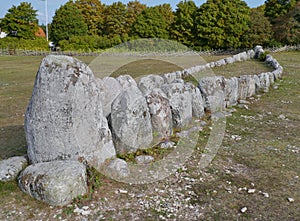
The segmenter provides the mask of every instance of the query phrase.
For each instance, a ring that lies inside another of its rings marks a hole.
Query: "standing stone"
[[[76,161],[55,161],[51,162],[39,163],[31,165],[24,170],[20,175],[18,179],[18,183],[21,190],[36,199],[47,203],[54,206],[63,206],[68,204],[75,198],[86,193],[87,193],[87,186],[86,169],[84,165]]]
[[[152,128],[153,126],[153,131],[155,135],[158,139],[164,138],[168,138],[172,133],[172,114],[169,100],[165,94],[160,90],[162,89],[153,89],[152,92],[147,95],[146,98],[151,118]]]
[[[120,83],[120,84],[124,91],[125,90],[132,89],[132,88],[135,89],[137,88],[137,84],[135,80],[129,75],[122,75],[115,79]]]
[[[262,73],[258,75],[260,81],[261,91],[265,93],[267,93],[269,91],[270,83],[270,79],[268,73]]]
[[[221,76],[216,76],[212,77],[208,77],[202,78],[199,81],[199,88],[201,92],[205,99],[205,106],[207,110],[212,112],[221,111],[225,109],[225,78]]]
[[[126,153],[134,152],[139,149],[149,148],[147,146],[151,143],[153,139],[152,132],[152,128],[150,116],[146,100],[143,95],[141,91],[136,86],[132,85],[116,98],[112,104],[111,117],[111,126],[115,145],[117,153],[121,154]]]
[[[164,80],[161,76],[155,75],[147,75],[149,76],[142,77],[139,82],[138,85],[139,88],[142,92],[145,95],[149,94],[154,88],[159,88],[164,84]]]
[[[28,163],[27,159],[23,156],[18,156],[14,157],[11,157],[11,158],[0,161],[0,181],[5,182],[14,180],[22,170],[26,167]]]
[[[111,111],[111,105],[112,103],[119,94],[122,93],[123,88],[122,88],[120,84],[115,78],[110,77],[106,77],[102,79],[104,80],[98,79],[97,78],[97,82],[99,89],[100,87],[101,95],[101,101],[103,108],[103,114],[106,118],[107,117],[110,115]]]
[[[254,77],[250,75],[243,75],[238,78],[239,90],[239,99],[241,100],[245,100],[245,99],[254,95],[255,95],[256,90],[255,81]]]
[[[103,115],[100,94],[92,71],[85,64],[74,58],[63,56],[56,56],[50,55],[43,59],[37,75],[32,96],[26,113],[25,126],[26,137],[28,144],[28,155],[29,159],[32,163],[36,163],[67,159],[85,161],[98,169],[105,160],[115,156],[115,151],[110,131],[106,119]]]
[[[238,82],[238,78],[234,77],[227,79],[225,79],[225,99],[226,105],[227,107],[236,105],[238,100],[239,94],[239,89],[238,91],[239,86]]]
[[[254,48],[255,55],[254,56],[255,59],[260,59],[261,56],[264,52],[263,47],[258,45]]]
[[[192,116],[198,118],[199,118],[203,117],[205,113],[204,110],[205,103],[203,99],[200,91],[199,88],[190,83],[185,83],[186,88],[188,89],[192,97]]]
[[[260,92],[262,89],[260,80],[258,75],[254,75],[253,77],[255,82],[255,92],[256,94]]]
[[[192,98],[191,94],[189,90],[184,84],[185,83],[172,83],[170,84],[164,84],[161,89],[166,94],[170,101],[170,104],[172,113],[173,123],[173,127],[177,128],[181,128],[185,126],[191,122],[192,118]]]

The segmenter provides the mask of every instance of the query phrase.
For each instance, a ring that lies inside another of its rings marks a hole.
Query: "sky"
[[[39,22],[40,24],[44,24],[46,23],[45,8],[45,1],[41,0],[36,0],[32,1],[26,0],[1,0],[0,7],[0,18],[3,18],[7,12],[7,10],[13,6],[13,5],[17,6],[22,2],[27,2],[31,3],[31,4],[35,10],[38,10],[38,16]],[[51,22],[53,16],[54,16],[55,12],[61,5],[65,4],[68,0],[49,0],[47,1],[48,5],[48,23]],[[252,8],[257,7],[263,4],[265,0],[247,0],[245,1],[248,5],[248,6]],[[140,0],[140,2],[147,5],[148,6],[152,6],[161,4],[166,2],[166,1],[153,0]],[[130,1],[131,0],[102,0],[101,2],[108,5],[114,3],[112,2],[120,1],[126,4],[126,3]],[[176,5],[182,0],[171,0],[166,3],[170,3],[174,11],[175,8],[176,10]],[[198,7],[199,6],[205,2],[207,1],[203,0],[194,0]]]

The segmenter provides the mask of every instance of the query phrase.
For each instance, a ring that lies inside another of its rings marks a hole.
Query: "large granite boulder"
[[[269,91],[270,83],[270,78],[268,73],[262,73],[258,75],[260,82],[261,93],[262,92],[267,93]]]
[[[135,85],[131,84],[132,85],[126,85],[127,90],[126,90],[116,98],[112,104],[111,114],[111,118],[110,122],[116,150],[118,154],[134,152],[138,149],[147,148],[153,139],[151,122],[150,115],[147,104],[146,100],[141,91]]]
[[[173,127],[178,128],[182,128],[191,122],[192,118],[192,96],[189,90],[189,88],[187,88],[183,82],[181,82],[176,83],[164,84],[161,89],[166,94],[170,101],[170,104],[172,113],[173,123]]]
[[[213,77],[205,77],[200,79],[199,82],[199,88],[202,94],[205,99],[205,107],[208,111],[213,112],[221,111],[224,110],[225,106],[225,78],[221,76],[215,76]]]
[[[5,182],[14,180],[23,169],[27,166],[28,162],[28,160],[23,156],[15,156],[17,157],[13,157],[0,161],[0,181]]]
[[[24,170],[20,175],[18,179],[18,183],[21,190],[34,198],[55,206],[63,206],[68,204],[75,198],[86,193],[88,188],[87,189],[86,167],[82,164],[76,161],[54,161],[52,162],[39,163],[31,165]]]
[[[116,78],[116,79],[119,83],[125,92],[125,90],[127,90],[131,89],[135,89],[137,88],[137,84],[135,80],[129,75],[122,75]]]
[[[74,58],[63,56],[56,56],[50,55],[43,59],[37,75],[31,99],[26,112],[25,127],[26,137],[28,145],[28,154],[29,160],[33,163],[37,163],[58,160],[77,160],[84,161],[98,169],[104,161],[115,156],[115,151],[107,121],[102,112],[101,97],[94,75],[88,66]]]
[[[149,94],[152,90],[156,88],[160,88],[164,83],[164,78],[158,75],[147,75],[149,76],[142,77],[139,82],[138,85],[139,88],[142,92],[145,95]]]
[[[239,95],[239,99],[241,100],[245,100],[245,99],[254,95],[255,95],[256,91],[255,79],[254,78],[252,75],[243,75],[238,78],[238,82],[239,88],[238,87]]]
[[[102,79],[97,79],[98,86],[101,92],[101,96],[100,97],[103,110],[103,114],[106,118],[107,117],[110,115],[111,111],[111,105],[115,98],[121,93],[122,93],[123,89],[119,82],[114,78],[110,77],[106,77]]]
[[[154,137],[159,139],[163,138],[166,138],[172,135],[172,130],[173,126],[172,121],[172,114],[169,100],[165,94],[163,93],[161,89],[157,88],[152,90],[152,92],[147,95],[146,98],[151,118],[151,121],[153,129],[153,134],[156,136]]]
[[[239,94],[239,85],[238,78],[236,77],[231,77],[233,78],[225,79],[225,102],[227,107],[236,105],[238,100]]]
[[[195,86],[191,83],[185,83],[185,86],[189,91],[191,95],[192,99],[192,116],[198,118],[199,118],[203,117],[205,113],[204,111],[205,103],[202,97],[202,95],[198,87]]]

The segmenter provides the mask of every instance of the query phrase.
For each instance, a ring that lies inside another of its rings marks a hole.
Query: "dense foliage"
[[[11,35],[20,38],[27,39],[31,39],[35,38],[35,33],[38,29],[37,10],[34,10],[30,3],[24,2],[23,2],[18,6],[14,6],[13,4],[12,8],[8,9],[8,12],[2,20],[1,18],[0,28],[4,31],[5,31]]]
[[[75,36],[82,36],[87,34],[88,28],[87,24],[86,24],[83,16],[79,9],[78,9],[73,3],[69,2],[59,8],[55,13],[52,23],[50,27],[50,38],[53,42],[57,43],[61,40],[68,40],[70,37]]]
[[[198,7],[193,0],[183,0],[178,3],[174,11],[168,3],[149,7],[136,0],[127,3],[117,2],[107,5],[103,4],[100,0],[70,0],[57,10],[50,26],[50,40],[56,43],[63,50],[96,51],[112,47],[121,43],[140,38],[157,38],[174,40],[194,49],[215,49],[248,48],[258,44],[265,46],[277,46],[285,44],[299,44],[300,29],[299,0],[266,0],[264,5],[251,10],[243,0],[208,0]],[[2,20],[0,18],[0,28],[7,32],[16,30],[20,39],[33,39],[38,29],[36,15],[37,11],[32,8],[30,3],[23,2],[18,6],[13,6]]]

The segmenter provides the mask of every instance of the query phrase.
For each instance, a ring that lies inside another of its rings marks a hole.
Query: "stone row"
[[[101,79],[96,79],[89,67],[75,58],[51,55],[44,58],[38,71],[31,99],[26,112],[25,123],[25,129],[28,146],[28,156],[30,164],[21,174],[18,179],[20,188],[33,197],[53,205],[65,205],[78,195],[84,194],[87,190],[85,165],[91,166],[100,171],[105,167],[121,176],[126,176],[129,172],[126,166],[126,162],[116,158],[117,154],[133,153],[139,149],[146,148],[172,135],[174,127],[180,129],[186,126],[195,118],[201,118],[207,112],[212,113],[220,111],[260,92],[267,92],[271,84],[282,77],[283,68],[270,54],[266,58],[266,63],[274,68],[273,72],[262,73],[258,75],[246,75],[227,79],[221,76],[208,76],[198,79],[198,85],[183,81],[184,77],[188,75],[193,75],[204,69],[260,57],[264,52],[262,47],[258,46],[253,50],[248,51],[202,66],[196,66],[192,68],[162,75],[150,75],[143,77],[137,82],[131,77],[127,75],[116,78],[108,77]],[[7,166],[0,170],[0,174],[6,174],[2,180],[14,179],[25,166],[23,157],[17,161],[16,170],[10,170],[11,166]],[[112,160],[107,167],[106,160]],[[4,164],[11,165],[10,161]]]

